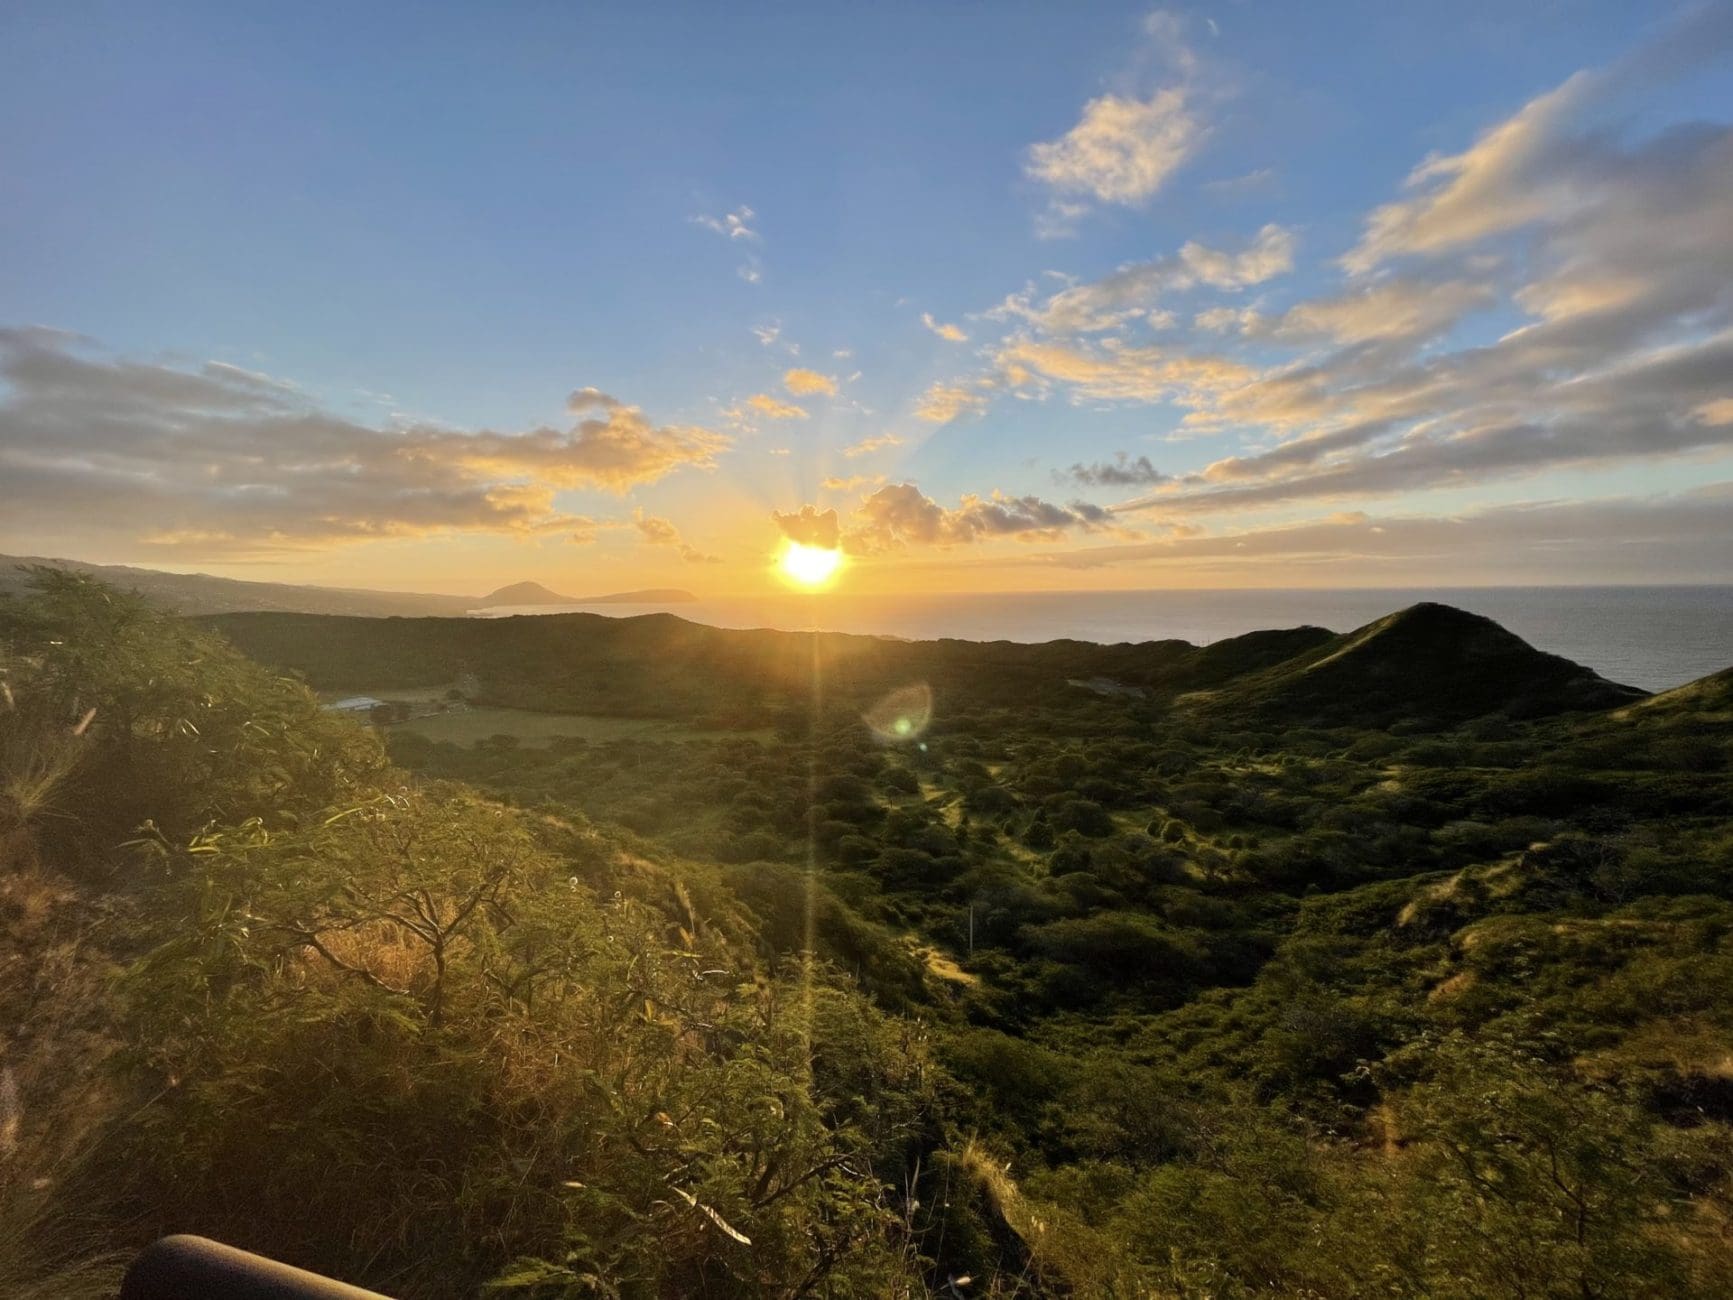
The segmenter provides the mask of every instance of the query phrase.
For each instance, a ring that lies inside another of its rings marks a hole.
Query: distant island
[[[668,588],[645,589],[595,596],[575,597],[559,594],[536,582],[524,581],[502,587],[480,599],[480,608],[507,606],[630,603],[693,603],[699,598],[687,590]]]
[[[535,582],[519,582],[502,587],[483,597],[341,588],[232,579],[199,573],[183,574],[130,566],[97,564],[64,558],[0,555],[0,595],[23,592],[30,567],[46,567],[80,572],[137,593],[179,613],[191,616],[249,612],[265,612],[382,617],[462,616],[474,610],[500,606],[693,603],[698,597],[682,589],[649,589],[580,597],[562,596]]]

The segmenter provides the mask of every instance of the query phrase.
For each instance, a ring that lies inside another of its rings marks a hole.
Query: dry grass
[[[7,1011],[0,1023],[0,1294],[15,1300],[46,1300],[50,1297],[113,1297],[125,1257],[113,1249],[104,1228],[67,1193],[116,1103],[100,1068],[114,1046],[101,1012],[111,962],[92,939],[88,903],[72,884],[32,862],[0,874],[0,1003]]]
[[[86,731],[94,714],[87,714],[75,723],[48,719],[18,706],[9,691],[0,694],[0,868],[23,869],[37,864],[37,836],[43,821],[72,815],[66,801],[67,782],[86,750]]]

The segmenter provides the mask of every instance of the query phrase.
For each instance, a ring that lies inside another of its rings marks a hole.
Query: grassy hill
[[[230,579],[203,574],[180,574],[130,566],[94,564],[60,558],[0,556],[0,593],[18,594],[28,586],[27,569],[38,565],[93,576],[122,590],[137,592],[161,606],[188,615],[250,611],[290,611],[359,616],[460,614],[476,605],[469,597],[348,589]]]
[[[1569,660],[1537,650],[1490,619],[1441,604],[1421,603],[1320,643],[1241,680],[1201,704],[1208,710],[1319,725],[1380,725],[1404,719],[1442,726],[1495,712],[1514,717],[1541,717],[1564,712],[1606,710],[1642,699],[1646,692],[1611,682]]]
[[[1322,724],[1382,725],[1402,718],[1439,726],[1494,712],[1527,718],[1629,704],[1644,695],[1558,657],[1538,651],[1489,620],[1441,605],[1417,605],[1339,637],[1319,628],[1256,632],[1199,647],[1178,640],[1107,645],[1062,640],[1038,644],[899,640],[866,636],[717,629],[662,613],[622,619],[573,614],[495,619],[365,619],[269,614],[222,616],[208,621],[248,654],[275,667],[301,672],[316,689],[427,687],[473,673],[489,702],[559,711],[675,716],[706,707],[749,707],[806,700],[816,668],[825,691],[851,700],[922,682],[938,693],[964,693],[972,703],[1012,706],[1057,689],[1066,679],[1104,679],[1164,700],[1192,693],[1188,703],[1208,713]]]
[[[690,592],[678,589],[655,589],[576,598],[559,595],[535,583],[516,583],[484,596],[462,596],[355,589],[231,579],[202,574],[182,574],[131,566],[103,565],[59,558],[0,555],[0,594],[19,594],[28,588],[28,570],[39,565],[93,576],[122,590],[136,592],[160,606],[187,615],[266,611],[363,617],[456,616],[492,605],[559,603],[684,603],[696,599]]]

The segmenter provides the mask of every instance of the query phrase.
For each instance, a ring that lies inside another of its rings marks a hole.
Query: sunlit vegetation
[[[1721,1296],[1733,1272],[1733,678],[1646,700],[1522,647],[1482,621],[1421,609],[1343,639],[1306,629],[1209,647],[923,645],[696,628],[673,620],[318,620],[252,615],[216,621],[239,645],[76,576],[39,574],[35,595],[2,605],[0,1003],[29,1009],[6,1029],[0,1116],[0,1292],[105,1295],[115,1255],[170,1227],[200,1231],[406,1297],[652,1295]],[[295,673],[325,691],[458,690],[467,711],[533,710],[525,729],[450,735],[324,711]],[[1452,667],[1463,638],[1493,678]]]

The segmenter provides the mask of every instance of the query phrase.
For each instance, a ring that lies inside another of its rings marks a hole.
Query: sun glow
[[[789,542],[778,561],[778,568],[784,579],[796,586],[816,590],[827,586],[834,580],[841,566],[842,556],[840,550]]]

